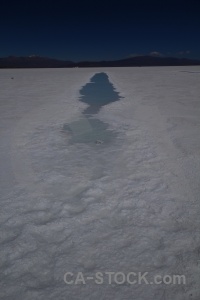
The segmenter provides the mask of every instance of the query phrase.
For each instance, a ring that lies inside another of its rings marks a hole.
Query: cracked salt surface
[[[167,67],[163,68],[108,68],[103,70],[123,97],[123,101],[117,101],[101,107],[96,117],[101,121],[106,123],[117,135],[108,146],[91,147],[90,143],[71,143],[62,130],[65,123],[71,124],[81,118],[86,105],[78,100],[80,87],[86,84],[98,69],[0,70],[1,109],[0,116],[1,129],[0,133],[1,143],[0,152],[2,161],[0,170],[1,188],[1,211],[0,258],[1,278],[0,298],[12,300],[81,299],[93,299],[184,300],[200,298],[199,276],[200,240],[199,168],[200,164],[199,151],[200,147],[199,128],[200,105],[199,98],[199,77],[179,71],[184,70],[191,72],[199,71],[199,67]],[[150,276],[181,274],[186,276],[186,285],[152,285],[106,284],[98,285],[91,281],[84,285],[66,285],[63,279],[65,272],[81,272],[86,276],[92,276],[97,272],[149,272]],[[15,81],[9,80],[13,76]]]

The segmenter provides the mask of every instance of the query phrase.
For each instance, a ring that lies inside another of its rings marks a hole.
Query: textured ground
[[[0,153],[1,161],[0,178],[1,182],[0,239],[0,298],[4,300],[44,300],[48,299],[67,300],[97,299],[108,300],[112,299],[121,300],[135,299],[140,300],[198,300],[200,296],[200,218],[199,188],[200,176],[200,67],[165,67],[163,68],[140,68],[21,70],[0,70]],[[117,90],[123,98],[119,101],[103,107],[98,114],[98,119],[107,124],[109,129],[116,135],[112,142],[103,144],[70,142],[70,135],[63,128],[64,124],[72,124],[77,121],[87,125],[82,113],[86,106],[78,100],[80,88],[97,72],[106,72]],[[181,274],[185,275],[187,280],[186,285],[138,285],[107,283],[98,285],[91,281],[85,284],[67,285],[62,278],[66,272],[81,272],[86,276],[91,276],[98,272],[149,272],[149,276]]]

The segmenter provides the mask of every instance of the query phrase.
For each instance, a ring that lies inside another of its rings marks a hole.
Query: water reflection
[[[94,115],[98,113],[102,106],[103,106],[116,101],[119,101],[121,97],[120,97],[118,92],[116,92],[113,86],[109,81],[108,77],[106,73],[97,73],[91,78],[90,82],[81,88],[80,92],[81,96],[79,100],[90,105],[83,111],[82,118],[69,124],[64,124],[63,131],[68,133],[71,137],[70,142],[73,143],[92,143],[98,145],[106,144],[111,142],[116,136],[116,133],[108,129],[108,125],[105,123],[94,117]]]
[[[90,115],[98,113],[101,107],[110,103],[120,100],[121,97],[120,97],[118,92],[116,92],[113,86],[110,82],[106,73],[97,73],[91,78],[90,82],[83,86],[81,90],[80,91],[81,96],[80,101],[89,104],[89,107],[84,110],[83,114],[87,115],[89,114]]]

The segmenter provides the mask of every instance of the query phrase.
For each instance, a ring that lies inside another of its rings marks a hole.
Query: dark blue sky
[[[172,1],[146,1],[142,0],[134,1],[112,1],[114,0],[100,1],[69,0],[61,1],[44,1],[40,3],[36,1],[7,1],[1,2],[0,33],[0,57],[11,55],[22,56],[35,54],[36,55],[52,57],[76,61],[83,60],[103,60],[124,58],[133,55],[147,54],[154,52],[159,55],[194,58],[200,59],[200,0],[180,1],[176,0]]]

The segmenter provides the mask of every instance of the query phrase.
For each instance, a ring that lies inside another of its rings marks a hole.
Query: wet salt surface
[[[66,133],[70,138],[70,139],[69,143],[73,144],[74,143],[88,143],[93,144],[97,142],[95,141],[101,140],[103,144],[107,144],[112,143],[113,139],[117,136],[117,133],[113,131],[109,130],[108,124],[105,123],[91,116],[87,118],[80,118],[80,119],[69,124],[64,124],[62,131]]]
[[[91,78],[90,82],[81,88],[80,93],[82,95],[79,100],[89,105],[89,107],[84,110],[83,113],[85,115],[90,115],[97,114],[101,108],[102,107],[113,102],[118,101],[119,101],[121,97],[120,97],[118,91],[117,93],[113,86],[109,80],[108,75],[105,73],[101,72],[96,74]]]
[[[110,82],[107,75],[102,72],[94,75],[86,85],[81,88],[80,93],[82,95],[79,100],[89,105],[83,112],[83,117],[80,119],[69,124],[64,124],[63,131],[67,131],[71,138],[70,141],[72,143],[92,143],[97,145],[110,143],[115,137],[118,134],[108,129],[108,124],[101,121],[93,116],[98,113],[101,108],[102,107],[116,101],[119,101],[120,99],[119,93],[115,91],[113,86]]]
[[[104,69],[111,80],[124,99],[101,107],[97,117],[119,135],[107,146],[102,145],[91,147],[91,143],[70,143],[70,138],[62,129],[64,123],[72,124],[80,119],[87,119],[82,113],[86,107],[78,100],[80,87],[85,85],[98,70],[91,69],[71,70],[0,70],[1,111],[0,116],[1,198],[0,223],[0,298],[7,300],[35,299],[40,300],[53,299],[64,300],[100,299],[177,300],[200,299],[199,277],[200,239],[199,170],[200,166],[199,151],[200,147],[199,132],[200,107],[199,96],[200,89],[198,76],[179,72],[180,70],[197,71],[198,67],[197,68],[136,68]],[[66,285],[63,279],[65,272],[71,272],[76,276],[77,272],[82,272],[85,276],[93,276],[97,272],[149,272],[150,280],[155,275],[165,275],[182,274],[186,276],[186,285],[150,285],[108,284],[107,279],[101,286],[86,280],[86,285]],[[12,75],[16,80],[9,80]]]

